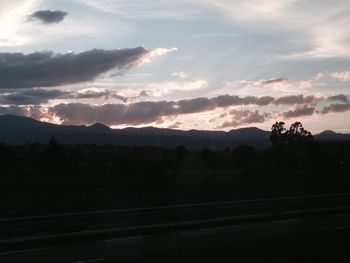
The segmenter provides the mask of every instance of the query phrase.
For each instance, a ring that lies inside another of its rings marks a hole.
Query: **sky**
[[[43,121],[62,124],[89,125],[99,122],[114,128],[154,126],[164,128],[183,129],[228,130],[252,126],[267,130],[277,121],[285,121],[287,125],[300,120],[305,128],[315,133],[330,129],[342,133],[350,133],[350,104],[349,100],[350,64],[350,2],[346,0],[246,0],[64,0],[0,0],[0,115],[11,114],[26,116]]]

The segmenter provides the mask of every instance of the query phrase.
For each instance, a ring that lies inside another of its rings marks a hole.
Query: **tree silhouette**
[[[301,122],[294,122],[290,127],[288,131],[286,131],[287,139],[288,137],[288,142],[289,144],[298,143],[302,143],[309,142],[313,140],[313,136],[312,136],[311,132],[310,132],[303,128]]]
[[[276,123],[272,125],[270,139],[271,143],[272,142],[274,147],[279,146],[284,146],[286,142],[289,145],[297,143],[303,143],[312,141],[313,139],[312,133],[308,131],[302,126],[301,122],[294,122],[287,131],[285,127],[284,128],[285,122],[276,122]]]
[[[283,122],[276,122],[276,123],[272,125],[270,139],[274,147],[274,148],[279,147],[283,145],[285,140],[286,134],[285,135],[286,128],[284,127],[285,123]]]
[[[271,132],[270,140],[273,145],[273,158],[274,162],[280,168],[287,168],[288,171],[292,173],[298,168],[304,167],[310,163],[313,158],[312,154],[314,146],[312,133],[308,131],[302,126],[301,122],[296,122],[292,124],[288,130],[284,127],[285,123],[283,122],[277,122],[272,125]]]

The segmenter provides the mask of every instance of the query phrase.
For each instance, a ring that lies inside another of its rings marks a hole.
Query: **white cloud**
[[[340,72],[335,72],[331,73],[331,77],[334,79],[339,80],[344,82],[349,81],[350,81],[350,71],[344,71]]]
[[[239,81],[240,86],[243,87],[255,87],[275,90],[276,91],[292,91],[300,89],[309,89],[315,87],[323,76],[324,75],[320,73],[315,76],[309,79],[303,80],[295,80],[293,81],[283,77],[279,78],[269,79],[264,79],[255,81],[249,80],[245,80]]]
[[[186,83],[184,83],[186,84],[182,86],[180,90],[188,91],[192,90],[196,90],[206,88],[208,87],[208,82],[203,80],[195,80],[197,81],[193,81]]]
[[[149,50],[149,53],[139,61],[138,60],[138,65],[142,65],[148,63],[150,63],[154,58],[165,55],[169,53],[177,51],[177,48],[173,47],[175,48],[156,48]]]

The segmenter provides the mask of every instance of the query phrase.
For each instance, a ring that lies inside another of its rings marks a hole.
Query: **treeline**
[[[283,123],[276,123],[271,132],[271,149],[257,150],[253,146],[246,145],[214,151],[210,149],[203,149],[199,151],[190,151],[180,145],[174,150],[155,147],[127,147],[115,145],[63,145],[53,137],[47,144],[35,144],[13,145],[0,144],[0,216],[9,216],[95,210],[123,207],[157,205],[162,204],[228,200],[278,196],[323,193],[350,192],[350,142],[314,142],[311,135],[298,124],[286,130]]]
[[[341,171],[350,169],[350,142],[318,142],[308,141],[304,143],[292,143],[284,144],[280,142],[275,143],[271,149],[257,151],[254,147],[247,145],[240,145],[234,149],[227,148],[220,151],[214,151],[210,149],[204,149],[200,151],[189,151],[182,145],[173,150],[155,147],[131,147],[112,145],[62,145],[53,138],[48,144],[38,144],[12,145],[0,144],[0,154],[1,176],[34,176],[38,175],[70,177],[79,176],[105,176],[126,177],[132,174],[152,177],[156,175],[163,176],[168,173],[175,173],[183,171],[209,171],[213,173],[225,171],[237,171],[247,174],[257,172],[277,171],[283,174],[292,174],[297,171]]]

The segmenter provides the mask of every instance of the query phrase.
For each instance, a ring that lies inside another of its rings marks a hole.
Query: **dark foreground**
[[[252,200],[231,202],[224,202],[128,209],[81,213],[33,217],[11,218],[1,220],[0,262],[211,262],[215,261],[222,262],[230,261],[245,262],[350,262],[350,194],[338,194],[336,195],[321,195]]]
[[[277,143],[270,149],[256,151],[253,147],[247,145],[215,151],[204,149],[200,151],[189,151],[182,145],[173,150],[154,147],[124,147],[113,145],[62,145],[53,138],[49,144],[0,145],[0,262],[180,262],[350,262],[350,142],[329,142],[319,143],[301,140]]]

